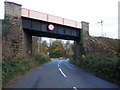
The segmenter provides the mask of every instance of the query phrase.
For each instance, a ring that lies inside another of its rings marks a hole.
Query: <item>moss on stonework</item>
[[[12,27],[12,24],[9,19],[4,19],[6,20],[2,20],[2,36],[5,37],[6,37],[9,32],[10,32],[10,28]]]
[[[80,46],[82,55],[85,55],[84,44],[83,46],[84,40],[83,42],[84,38],[84,31],[82,30],[80,30]]]

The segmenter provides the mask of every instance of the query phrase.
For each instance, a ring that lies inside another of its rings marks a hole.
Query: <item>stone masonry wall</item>
[[[78,63],[79,65],[79,61],[82,60],[82,55],[84,55],[86,51],[85,50],[86,44],[86,40],[89,39],[90,35],[89,37],[89,23],[85,22],[81,22],[82,24],[82,30],[80,32],[80,36],[79,40],[74,41],[74,45],[73,50],[74,52],[73,59],[77,65]]]
[[[89,53],[93,54],[97,52],[104,52],[108,53],[108,50],[105,50],[103,46],[101,45],[99,44],[101,43],[97,43],[99,42],[94,39],[96,38],[92,38],[89,34],[89,23],[83,22],[82,23],[83,37],[83,45],[85,53]]]
[[[12,57],[21,56],[31,53],[31,44],[32,46],[31,42],[32,43],[31,39],[32,40],[31,38],[32,36],[26,32],[25,34],[25,32],[22,28],[21,12],[21,5],[11,2],[7,2],[9,1],[5,2],[5,19],[3,21],[3,31],[2,36],[3,34],[2,38],[3,36],[2,41],[2,46],[3,58],[6,58],[10,56]],[[30,45],[28,45],[29,43]]]

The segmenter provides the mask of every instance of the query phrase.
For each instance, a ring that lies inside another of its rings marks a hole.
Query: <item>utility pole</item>
[[[41,37],[38,37],[38,54],[40,51],[41,41]]]
[[[104,37],[103,30],[103,21],[101,19],[101,27],[102,37]]]
[[[51,39],[49,39],[50,41],[50,47],[51,45]]]
[[[100,22],[101,26],[101,29],[102,37],[104,37],[103,30],[103,22],[102,19],[99,23],[98,21],[98,25]]]

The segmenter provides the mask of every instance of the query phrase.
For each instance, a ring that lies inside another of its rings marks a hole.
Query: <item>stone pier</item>
[[[86,45],[87,41],[86,43],[87,39],[89,39],[90,35],[89,34],[89,23],[83,21],[81,22],[82,24],[82,30],[80,32],[80,38],[78,40],[74,41],[74,45],[73,49],[74,53],[73,56],[73,60],[77,63],[75,64],[79,64],[79,61],[83,59],[82,55],[85,55],[86,49],[84,48],[88,46],[86,46],[87,44]]]
[[[32,37],[29,33],[24,31],[22,28],[21,10],[21,7],[22,5],[11,2],[7,2],[9,1],[5,2],[5,19],[3,21],[3,34],[2,38],[3,36],[2,40],[3,38],[2,43],[2,50],[4,58],[9,56],[13,57],[18,56],[30,55],[32,51],[31,50],[32,41]]]

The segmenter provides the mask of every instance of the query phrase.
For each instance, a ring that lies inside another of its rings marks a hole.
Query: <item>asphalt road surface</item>
[[[25,75],[21,78],[10,85],[7,87],[12,88],[72,88],[74,90],[78,90],[78,88],[118,88],[118,86],[117,85],[104,80],[89,73],[84,71],[85,70],[81,69],[74,65],[70,64],[68,60],[52,60],[52,62],[50,62],[41,66],[30,72]]]

